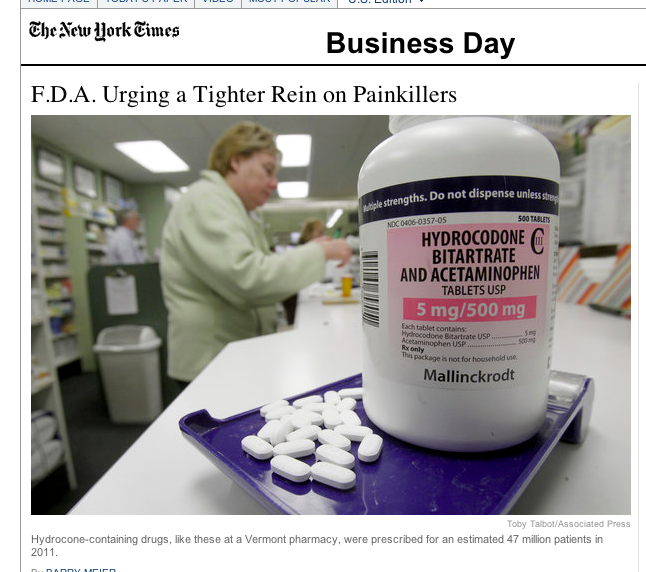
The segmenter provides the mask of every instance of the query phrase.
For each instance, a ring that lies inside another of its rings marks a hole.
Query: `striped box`
[[[581,253],[579,247],[563,247],[559,249],[559,270],[557,299],[561,301],[580,304],[593,304],[620,311],[630,317],[631,299],[631,244],[625,244],[617,247],[614,264],[608,277],[601,281],[595,281],[587,275],[581,263]]]

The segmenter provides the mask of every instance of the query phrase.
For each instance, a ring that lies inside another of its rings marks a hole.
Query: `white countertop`
[[[320,293],[330,288],[317,286],[301,293],[295,328],[284,332],[229,344],[179,396],[79,502],[69,514],[264,514],[266,510],[229,479],[179,433],[178,420],[194,410],[205,409],[215,418],[225,418],[286,396],[298,394],[361,372],[360,338],[361,324],[359,304],[323,305]],[[585,306],[558,304],[553,360],[555,370],[588,375],[595,379],[596,390],[589,432],[584,443],[577,445],[559,443],[513,509],[512,514],[542,515],[627,514],[631,512],[631,406],[631,320],[597,312]]]

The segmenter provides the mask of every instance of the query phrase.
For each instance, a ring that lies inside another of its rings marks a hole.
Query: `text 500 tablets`
[[[358,180],[361,257],[364,404],[367,415],[379,428],[407,442],[436,449],[467,452],[493,450],[515,445],[533,436],[541,426],[546,410],[553,332],[557,276],[559,160],[551,143],[536,130],[509,119],[486,117],[453,117],[414,125],[396,133],[373,150],[364,163]]]

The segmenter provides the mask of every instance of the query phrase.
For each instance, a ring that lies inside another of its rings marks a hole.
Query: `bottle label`
[[[360,198],[360,227],[362,251],[362,313],[369,360],[392,379],[414,385],[466,390],[525,385],[538,375],[541,380],[550,366],[558,262],[558,184],[544,179],[509,176],[473,176],[413,182],[375,190]]]

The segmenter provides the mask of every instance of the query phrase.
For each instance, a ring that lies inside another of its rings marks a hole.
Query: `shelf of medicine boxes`
[[[99,205],[93,207],[92,211],[81,215],[85,223],[85,237],[87,254],[89,266],[101,265],[106,263],[107,244],[116,224],[114,212],[110,208],[105,205]]]
[[[64,205],[60,187],[43,181],[35,181],[33,198],[37,232],[36,240],[39,264],[42,272],[45,307],[45,318],[49,323],[55,364],[57,368],[80,359],[74,318],[74,304],[72,296],[72,285],[65,242],[65,218],[63,214]]]
[[[61,188],[45,182],[35,182],[32,195],[32,213],[31,318],[31,411],[43,410],[51,412],[56,420],[56,438],[60,443],[60,456],[53,459],[47,455],[39,456],[39,463],[52,463],[32,483],[32,487],[46,479],[50,474],[61,466],[65,467],[70,488],[76,488],[76,478],[71,453],[57,371],[54,350],[55,337],[52,331],[50,321],[50,303],[48,296],[54,283],[60,280],[68,280],[69,276],[64,271],[65,258],[61,251],[48,250],[50,246],[60,249],[64,244],[61,215]],[[63,300],[67,297],[61,294],[60,298]]]

